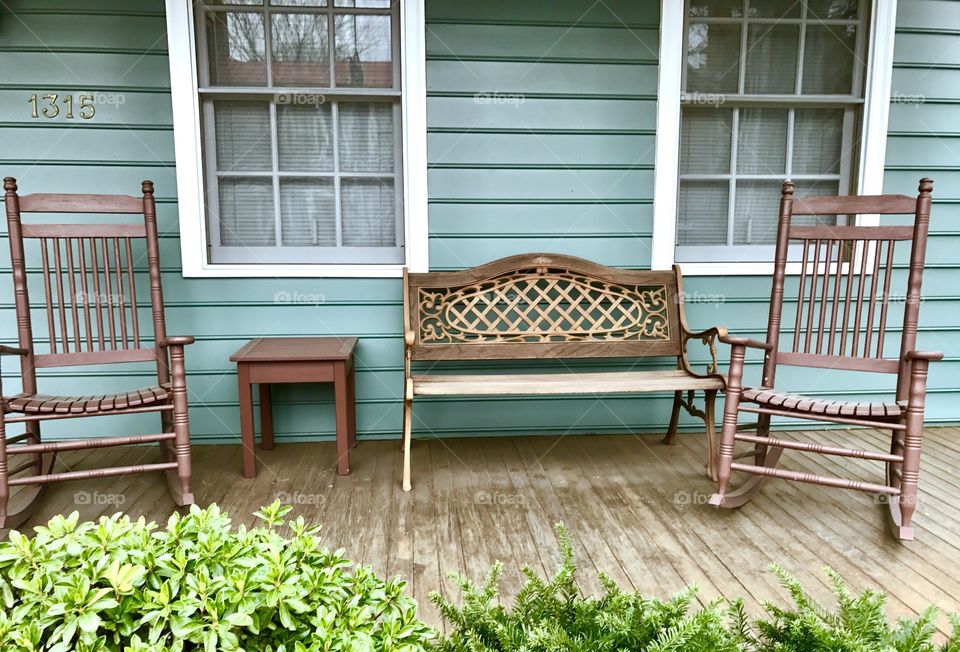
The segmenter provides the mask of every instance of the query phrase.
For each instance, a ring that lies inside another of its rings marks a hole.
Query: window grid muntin
[[[736,17],[690,16],[690,0],[686,0],[681,71],[681,132],[684,127],[683,108],[702,106],[695,94],[723,96],[723,109],[731,109],[730,173],[678,173],[678,193],[682,191],[684,181],[728,181],[726,245],[680,245],[682,220],[678,214],[675,257],[678,261],[685,259],[684,250],[695,254],[695,261],[724,260],[732,253],[742,253],[749,249],[757,250],[757,257],[772,252],[772,244],[746,245],[733,243],[736,206],[736,184],[738,180],[791,179],[795,181],[837,181],[840,194],[848,192],[853,176],[854,162],[851,155],[851,148],[855,135],[855,118],[864,102],[862,98],[866,48],[867,14],[866,2],[860,1],[857,19],[822,19],[808,16],[807,1],[801,0],[801,16],[792,18],[749,17],[751,0],[744,0],[742,16]],[[775,94],[744,94],[750,24],[799,25],[799,46],[793,95]],[[804,56],[807,24],[855,26],[857,30],[854,56],[851,95],[802,94]],[[737,93],[688,90],[688,62],[690,26],[694,24],[740,24],[740,47],[737,66]],[[762,175],[736,172],[740,109],[753,108],[787,108],[787,135],[784,174]],[[792,174],[795,127],[795,111],[799,108],[840,108],[844,109],[842,136],[840,174]]]
[[[263,259],[254,262],[261,264],[292,263],[396,264],[403,261],[404,237],[402,147],[400,70],[399,3],[394,3],[388,8],[334,7],[332,0],[324,7],[274,6],[265,1],[263,5],[207,5],[197,2],[195,15],[198,50],[197,62],[203,133],[206,149],[204,164],[207,181],[207,226],[210,260],[214,263],[250,263],[251,248]],[[268,15],[278,13],[328,13],[328,50],[330,66],[330,86],[312,87],[272,87],[272,23]],[[279,139],[276,116],[277,96],[289,93],[324,95],[324,102],[331,105],[331,124],[335,161],[333,173],[308,173],[279,171]],[[265,58],[267,86],[210,85],[206,13],[260,13],[264,15]],[[336,45],[330,30],[335,30],[334,14],[351,15],[382,15],[391,17],[392,88],[335,86]],[[216,158],[216,134],[213,103],[215,99],[264,101],[269,106],[272,156],[271,172],[220,171]],[[387,103],[392,106],[393,172],[356,172],[342,173],[339,169],[339,104],[344,101],[363,103]],[[279,180],[285,178],[306,178],[331,177],[334,181],[335,218],[337,246],[283,246]],[[220,213],[219,178],[271,178],[273,190],[275,245],[221,245],[219,217]],[[343,246],[342,240],[341,177],[391,180],[394,187],[394,246],[379,247]],[[355,256],[363,260],[350,259]]]

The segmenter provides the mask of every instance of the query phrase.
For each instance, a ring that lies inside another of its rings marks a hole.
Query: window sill
[[[387,265],[362,265],[336,264],[326,265],[319,264],[305,265],[252,265],[230,264],[204,264],[196,267],[184,265],[183,276],[187,278],[357,278],[401,278],[404,265],[397,264]]]
[[[774,271],[774,262],[768,262],[683,262],[677,263],[684,277],[711,276],[764,276],[771,277]],[[802,262],[787,263],[785,273],[789,275],[797,275],[801,273]]]

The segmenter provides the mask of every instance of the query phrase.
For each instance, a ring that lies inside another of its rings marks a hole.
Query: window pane
[[[807,0],[808,10],[808,18],[817,20],[824,19],[856,19],[858,16],[858,8],[859,0]]]
[[[678,206],[678,222],[677,245],[726,245],[729,186],[726,181],[681,181]]]
[[[263,18],[262,13],[231,12],[221,13],[206,13],[207,29],[207,42],[210,83],[216,85],[253,86],[266,86],[265,41]]]
[[[270,5],[281,6],[286,6],[323,7],[327,6],[326,0],[270,0]]]
[[[799,35],[799,27],[795,25],[783,25],[753,24],[748,27],[748,45],[744,91],[748,93],[771,94],[793,94],[795,90]]]
[[[219,183],[219,226],[221,246],[273,246],[275,242],[275,224],[272,180],[266,179],[237,178],[220,178]]]
[[[839,187],[839,182],[835,180],[828,180],[816,181],[802,180],[796,182],[795,189],[795,197],[820,196],[834,196],[840,194]],[[836,215],[799,215],[792,218],[791,223],[802,225],[833,225],[838,223]]]
[[[796,109],[795,116],[793,154],[793,171],[798,174],[839,174],[841,163],[844,109]]]
[[[270,171],[272,167],[271,132],[268,104],[261,102],[239,102],[217,101],[214,106],[217,159],[218,171]]]
[[[737,160],[737,169],[739,173],[769,174],[781,174],[785,172],[787,129],[787,109],[740,109],[739,118]]]
[[[754,245],[775,243],[781,191],[781,182],[773,180],[754,181],[748,180],[737,180],[736,187],[734,218],[734,245]]]
[[[680,167],[681,173],[729,173],[730,169],[731,122],[732,110],[686,106],[682,109]]]
[[[856,26],[829,26],[809,25],[806,32],[802,92],[806,94],[852,94],[853,71],[855,66],[856,36]]]
[[[336,82],[337,86],[358,87],[393,87],[392,43],[391,38],[391,16],[363,15],[350,14],[335,16],[336,36]]]
[[[352,172],[392,172],[394,168],[394,140],[393,105],[384,103],[340,103],[338,107],[339,113],[339,130],[340,164],[341,170]]]
[[[226,6],[233,5],[261,5],[263,4],[262,0],[205,0],[205,3],[211,5],[222,5]]]
[[[272,24],[273,86],[329,86],[329,45],[327,16],[318,14],[274,13],[270,18]]]
[[[310,106],[278,105],[277,110],[278,144],[278,161],[280,170],[290,172],[332,172],[334,168],[332,123],[330,106],[325,104]]]
[[[702,23],[690,23],[688,30],[686,91],[691,92],[736,92],[738,87],[740,38],[740,26]]]
[[[344,246],[393,247],[397,245],[395,210],[396,196],[392,179],[342,179],[341,184],[342,238]]]
[[[335,6],[340,7],[381,8],[390,8],[392,0],[335,0]]]
[[[334,188],[332,179],[285,179],[280,182],[281,225],[281,238],[284,246],[336,246],[336,226]]]
[[[695,17],[743,17],[743,0],[691,0],[689,10],[689,15]]]
[[[799,18],[801,14],[801,0],[765,0],[757,1],[750,2],[750,11],[749,18]]]

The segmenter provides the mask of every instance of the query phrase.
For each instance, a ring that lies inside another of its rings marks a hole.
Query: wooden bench
[[[714,340],[727,332],[720,327],[692,333],[685,323],[681,274],[676,266],[670,271],[634,271],[615,269],[570,256],[550,254],[521,254],[458,272],[407,273],[403,276],[405,337],[403,441],[404,455],[403,488],[411,488],[411,437],[413,400],[419,396],[484,395],[539,395],[674,392],[673,408],[666,440],[670,444],[675,436],[681,407],[705,421],[709,446],[708,473],[715,478],[714,406],[716,395],[726,384],[718,370]],[[415,361],[430,361],[619,358],[633,359],[663,355],[675,358],[675,369],[587,373],[575,371],[558,373],[441,375],[412,370]],[[694,372],[687,358],[687,343],[695,338],[708,346],[712,361],[703,373]],[[692,403],[696,389],[705,391],[705,409],[700,411]]]

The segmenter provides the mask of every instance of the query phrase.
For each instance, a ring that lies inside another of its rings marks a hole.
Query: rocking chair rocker
[[[178,505],[192,504],[189,429],[183,346],[194,342],[194,338],[166,336],[153,183],[143,181],[142,196],[35,194],[18,197],[14,178],[3,179],[19,343],[18,347],[0,345],[0,353],[20,357],[22,392],[5,397],[0,390],[0,528],[14,528],[29,518],[47,483],[164,470],[173,498]],[[157,370],[156,386],[124,392],[73,397],[38,394],[36,369],[65,366],[155,361]],[[42,421],[148,412],[160,412],[162,433],[42,442],[40,428]],[[56,452],[158,442],[164,461],[90,470],[53,471]],[[76,213],[139,214],[143,223],[81,224],[21,223],[21,213]],[[33,340],[26,253],[35,255],[42,274],[44,305],[35,312],[45,311],[49,342]],[[149,286],[153,331],[151,337],[138,312],[134,263],[145,259],[149,270]],[[7,424],[24,423],[25,433],[7,436]],[[18,458],[25,461],[13,466],[7,462]]]
[[[728,336],[719,338],[732,346],[718,463],[718,489],[709,502],[717,507],[738,507],[749,501],[770,477],[885,495],[893,532],[901,541],[914,538],[911,522],[916,506],[928,363],[943,358],[942,353],[915,351],[922,276],[931,207],[932,180],[923,178],[916,199],[902,195],[794,197],[794,184],[783,182],[766,342]],[[845,402],[816,399],[777,389],[775,377],[779,365],[893,374],[897,377],[895,401],[888,403]],[[770,437],[770,421],[773,416],[809,419],[892,431],[890,452],[859,450]],[[783,449],[877,461],[886,465],[886,482],[874,483],[776,468]],[[909,268],[906,276],[904,310],[899,350],[884,350],[892,278],[895,274],[894,249],[897,242],[910,242]],[[861,214],[913,214],[913,226],[810,226],[791,223],[795,215],[830,216]],[[790,247],[802,250],[796,313],[789,349],[781,339],[785,277]],[[765,351],[761,384],[751,387],[742,386],[745,352],[748,347]],[[732,471],[750,476],[736,490],[729,490]],[[741,411],[758,415],[756,424],[737,424]],[[737,455],[734,446],[740,441],[753,446]],[[753,465],[734,461],[752,456]]]

